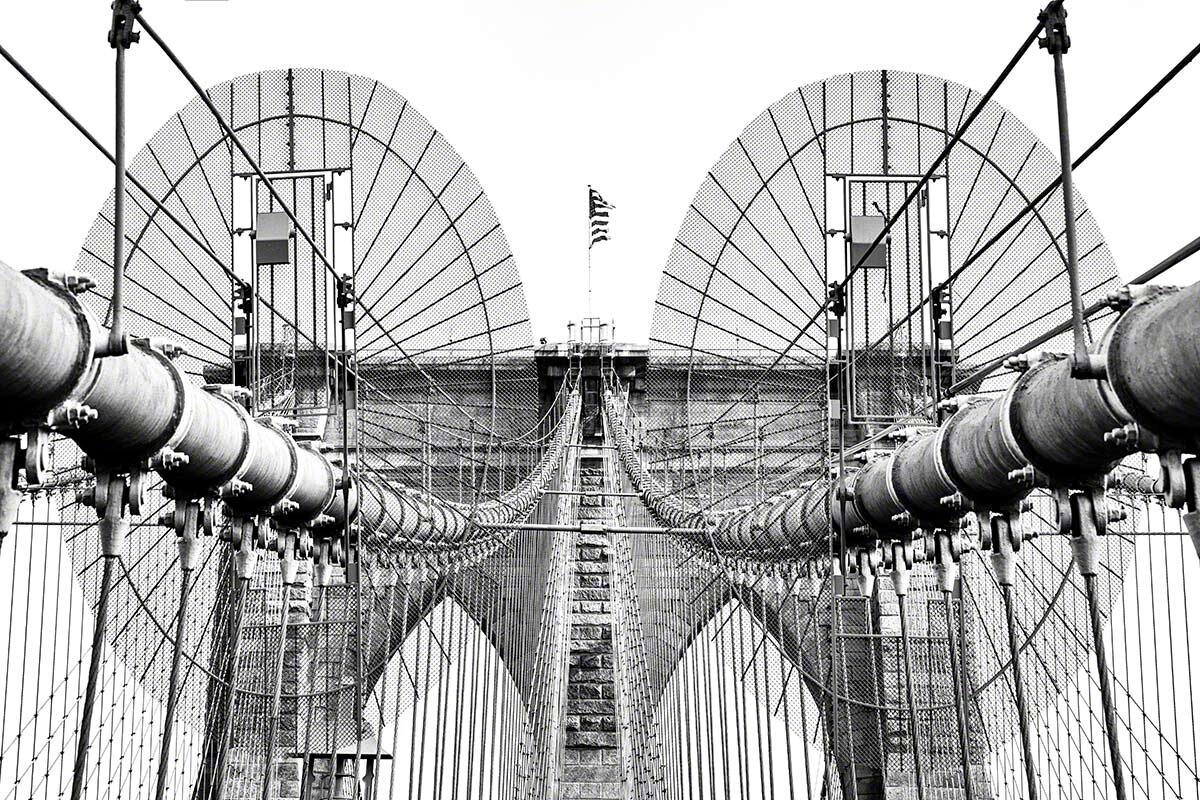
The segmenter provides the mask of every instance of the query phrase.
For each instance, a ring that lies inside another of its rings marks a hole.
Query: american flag
[[[589,186],[589,216],[591,235],[589,249],[599,242],[609,240],[608,230],[609,218],[609,211],[615,207],[606,201],[596,190]]]

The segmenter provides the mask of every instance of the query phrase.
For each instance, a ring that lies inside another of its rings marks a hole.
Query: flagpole
[[[587,317],[591,317],[592,311],[592,276],[591,251],[592,247],[591,234],[591,196],[592,188],[589,183],[588,188],[589,208],[587,230],[587,301],[586,305],[587,311]]]

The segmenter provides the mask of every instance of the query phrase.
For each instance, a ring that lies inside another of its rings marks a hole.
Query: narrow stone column
[[[562,767],[561,797],[586,800],[606,800],[622,797],[621,741],[617,723],[618,715],[614,669],[611,555],[611,544],[608,533],[584,531],[578,535],[569,611],[570,637],[568,659],[567,702]],[[580,497],[579,516],[581,524],[612,522],[609,507],[600,493],[605,490],[601,459],[584,457],[580,466],[580,491],[597,493]]]

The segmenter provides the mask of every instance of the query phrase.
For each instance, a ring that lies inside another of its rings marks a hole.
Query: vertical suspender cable
[[[99,598],[96,608],[96,620],[93,634],[87,681],[79,726],[77,748],[73,772],[70,799],[79,800],[83,796],[84,780],[87,771],[86,764],[91,736],[91,725],[100,667],[100,660],[103,649],[108,617],[108,604],[111,592],[113,569],[116,557],[104,557],[103,568]]]
[[[319,693],[322,698],[321,702],[328,703],[328,679],[318,689],[316,676],[314,676],[309,692],[310,696],[305,727],[305,743],[302,760],[302,771],[301,800],[310,800],[312,793],[312,786],[316,779],[312,756],[312,735],[315,722],[315,714]],[[325,608],[325,599],[329,581],[327,571],[322,569],[328,562],[329,554],[323,551],[318,557],[319,563],[316,569],[316,576],[311,617],[314,623],[313,648],[319,659],[320,643],[320,634],[323,627],[322,623],[326,615]]]
[[[180,538],[181,561],[181,582],[179,608],[176,623],[172,660],[156,783],[155,794],[156,800],[162,800],[165,796],[170,759],[172,730],[179,694],[179,676],[190,593],[192,582],[193,565],[183,559],[187,557],[183,552],[185,539]]]
[[[127,486],[125,476],[118,474],[99,473],[97,489],[107,480],[107,489],[103,492],[104,504],[97,503],[97,507],[104,510],[98,525],[103,559],[103,568],[90,656],[88,676],[82,706],[70,796],[71,800],[80,800],[83,794],[87,755],[90,746],[92,722],[101,661],[107,629],[109,601],[112,589],[114,566],[121,553],[130,524],[127,514]],[[95,496],[99,501],[101,494],[98,490]]]
[[[1069,48],[1070,40],[1065,27],[1066,12],[1061,0],[1053,0],[1038,16],[1046,35],[1039,40],[1039,45],[1050,52],[1053,62],[1061,168],[1067,254],[1067,269],[1069,281],[1074,349],[1071,375],[1081,378],[1096,376],[1090,365],[1090,340],[1084,325],[1084,312],[1079,277],[1076,222],[1072,166],[1063,56]]]
[[[1021,668],[1014,609],[1012,597],[1012,584],[1001,584],[1001,588],[1008,630],[1009,651],[1013,670],[1013,681],[1014,695],[1017,708],[1019,731],[1022,746],[1025,776],[1029,800],[1037,800],[1038,796],[1036,775],[1029,730],[1028,714],[1025,701],[1023,680]]]
[[[124,248],[125,162],[125,48],[118,45],[116,49],[115,72],[115,128],[114,161],[115,181],[113,219],[114,234],[113,247],[113,281],[111,298],[110,327],[107,350],[107,355],[119,355],[124,352],[123,321]]]
[[[113,5],[112,25],[108,35],[109,44],[115,49],[115,122],[114,253],[111,325],[105,355],[119,355],[125,352],[122,324],[123,259],[125,174],[124,161],[125,51],[139,36],[131,29],[139,7],[128,0],[116,0]],[[125,518],[124,480],[112,479],[108,492],[109,501],[104,510],[102,539],[104,551],[102,578],[86,688],[83,702],[71,790],[71,800],[78,800],[82,797],[99,669],[107,623],[107,611],[112,582],[114,560],[119,557],[120,547],[129,522]],[[112,488],[119,488],[117,496],[113,496]]]
[[[1103,629],[1103,623],[1096,584],[1098,577],[1094,574],[1086,574],[1084,578],[1093,634],[1101,696],[1101,703],[1106,735],[1112,762],[1112,775],[1118,800],[1125,800],[1126,794],[1123,774],[1124,770],[1117,732],[1116,712],[1111,687],[1111,678],[1107,662]]]
[[[113,4],[112,24],[108,36],[109,45],[115,50],[115,110],[114,137],[113,282],[111,298],[110,330],[105,355],[116,356],[127,352],[123,324],[124,244],[125,231],[124,210],[126,190],[125,145],[125,52],[140,36],[132,29],[136,15],[140,12],[140,5],[129,0],[116,0]]]
[[[910,724],[910,732],[917,796],[918,800],[924,800],[924,779],[920,751],[911,656],[910,635],[907,610],[906,593],[897,593],[901,632],[901,642],[904,665],[906,697]],[[896,553],[896,559],[902,558],[902,554]]]
[[[1118,736],[1115,701],[1112,695],[1112,680],[1107,660],[1103,627],[1104,623],[1097,585],[1100,534],[1097,523],[1098,516],[1107,514],[1107,508],[1094,503],[1090,494],[1078,493],[1070,498],[1072,522],[1071,544],[1075,566],[1084,579],[1086,599],[1088,604],[1097,666],[1097,678],[1101,694],[1102,718],[1112,765],[1112,774],[1117,800],[1126,800],[1124,769]]]
[[[224,712],[221,717],[222,727],[218,745],[214,800],[223,800],[228,754],[231,743],[236,692],[237,667],[240,656],[240,648],[244,625],[245,607],[251,578],[238,576],[234,614],[234,627],[229,655],[228,684],[225,700]]]
[[[282,587],[280,617],[279,640],[276,652],[270,715],[266,741],[266,762],[261,795],[262,800],[269,800],[272,780],[274,775],[274,764],[275,742],[280,720],[282,683],[289,617],[288,607],[290,601],[291,583],[285,579]]]
[[[952,591],[946,591],[942,594],[944,598],[948,653],[951,669],[951,676],[954,687],[954,700],[957,722],[961,764],[963,775],[965,800],[974,800],[974,792],[970,773],[969,740],[967,718],[967,705],[968,699],[965,695],[962,677],[965,665],[960,665],[956,646],[952,597]],[[960,588],[960,604],[964,600]],[[958,636],[965,636],[965,631],[960,631]]]

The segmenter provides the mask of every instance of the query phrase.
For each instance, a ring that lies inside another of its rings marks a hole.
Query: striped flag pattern
[[[589,216],[591,235],[589,249],[599,242],[609,240],[608,230],[609,218],[609,211],[615,207],[606,201],[596,190],[589,186]]]

